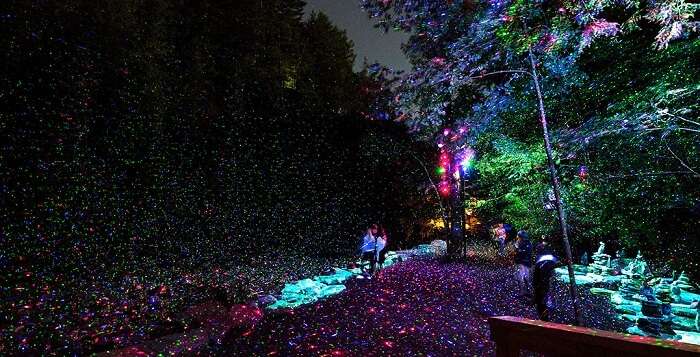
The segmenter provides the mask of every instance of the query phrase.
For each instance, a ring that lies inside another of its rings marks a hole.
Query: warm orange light
[[[443,219],[442,218],[438,218],[436,219],[431,219],[427,221],[427,225],[432,228],[437,229],[441,229],[445,228],[445,224]]]

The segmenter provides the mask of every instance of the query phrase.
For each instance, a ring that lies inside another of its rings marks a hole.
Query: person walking
[[[510,243],[514,242],[516,237],[517,232],[515,232],[512,225],[507,223],[503,224],[504,229],[506,234],[505,243],[506,246]]]
[[[498,243],[499,246],[498,251],[500,256],[504,256],[505,252],[505,248],[507,233],[506,231],[503,223],[500,223],[495,227],[494,232],[495,238]]]
[[[530,268],[532,264],[532,245],[529,239],[527,232],[521,229],[517,234],[515,245],[515,250],[516,278],[521,296],[525,297],[530,295]]]
[[[543,321],[549,321],[549,311],[548,302],[550,286],[551,286],[550,282],[553,272],[559,261],[545,240],[544,240],[536,247],[536,260],[533,273],[534,301],[535,303],[539,319]]]

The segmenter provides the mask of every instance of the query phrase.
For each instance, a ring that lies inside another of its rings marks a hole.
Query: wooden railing
[[[496,344],[497,357],[514,357],[519,356],[521,350],[540,353],[546,356],[566,356],[597,357],[610,356],[614,357],[633,356],[674,357],[687,356],[700,356],[700,346],[691,344],[593,329],[507,316],[489,318],[491,338]]]

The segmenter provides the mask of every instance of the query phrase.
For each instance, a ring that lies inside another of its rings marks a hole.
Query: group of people
[[[372,224],[367,230],[365,234],[362,238],[358,252],[361,258],[361,268],[364,271],[365,262],[369,262],[369,278],[373,275],[376,270],[381,269],[384,263],[387,250],[388,240],[388,235],[385,228],[377,224]]]
[[[522,297],[534,302],[540,319],[544,321],[549,321],[549,308],[547,303],[550,289],[550,281],[555,268],[559,265],[559,261],[544,236],[534,249],[535,257],[533,264],[533,245],[530,240],[528,234],[524,229],[517,232],[516,240],[514,244],[515,252],[514,260],[516,267],[515,277]],[[505,250],[507,232],[503,224],[499,224],[495,229],[496,238],[499,244],[499,254],[503,255]],[[534,289],[534,295],[531,293]]]
[[[536,307],[539,318],[544,321],[549,321],[548,297],[550,288],[550,281],[554,271],[559,262],[545,237],[533,248],[528,233],[524,230],[519,230],[517,234],[513,245],[515,250],[514,261],[516,268],[515,276],[521,297],[533,302]],[[361,262],[361,268],[368,278],[372,277],[376,271],[383,266],[387,250],[388,236],[386,229],[378,224],[372,224],[362,237],[358,251]],[[494,229],[494,235],[499,245],[499,255],[505,255],[505,248],[509,240],[508,235],[513,231],[509,225],[499,224]],[[366,262],[369,262],[369,269],[365,269]],[[533,249],[535,254],[533,259]]]

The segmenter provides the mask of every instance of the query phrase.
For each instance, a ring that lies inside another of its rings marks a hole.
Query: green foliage
[[[483,151],[488,153],[479,158],[475,167],[479,174],[479,180],[482,192],[488,192],[488,199],[478,203],[477,214],[484,217],[496,217],[517,227],[530,230],[533,234],[547,234],[555,227],[552,223],[554,216],[550,214],[543,214],[543,207],[549,187],[548,177],[545,172],[546,156],[540,144],[527,145],[502,136],[490,144],[491,148],[483,147]]]
[[[700,58],[696,33],[700,27],[695,18],[699,6],[680,0],[652,2],[605,0],[555,3],[525,0],[468,3],[459,1],[427,2],[422,7],[409,0],[382,1],[362,0],[364,7],[374,16],[414,34],[405,49],[415,69],[407,75],[398,94],[402,117],[422,137],[454,151],[465,146],[477,147],[477,206],[485,221],[506,221],[538,233],[556,232],[552,214],[543,208],[543,196],[547,196],[547,171],[540,160],[542,133],[530,73],[522,73],[531,66],[527,54],[532,54],[543,89],[544,105],[563,191],[563,202],[568,215],[576,256],[589,249],[599,240],[610,240],[629,247],[646,249],[654,260],[667,261],[679,251],[698,251],[698,230],[689,228],[688,220],[697,224],[700,207],[700,129],[698,93]],[[700,268],[687,254],[684,260],[673,260],[675,267],[691,266],[700,275]],[[442,135],[442,129],[470,129],[461,137]]]

